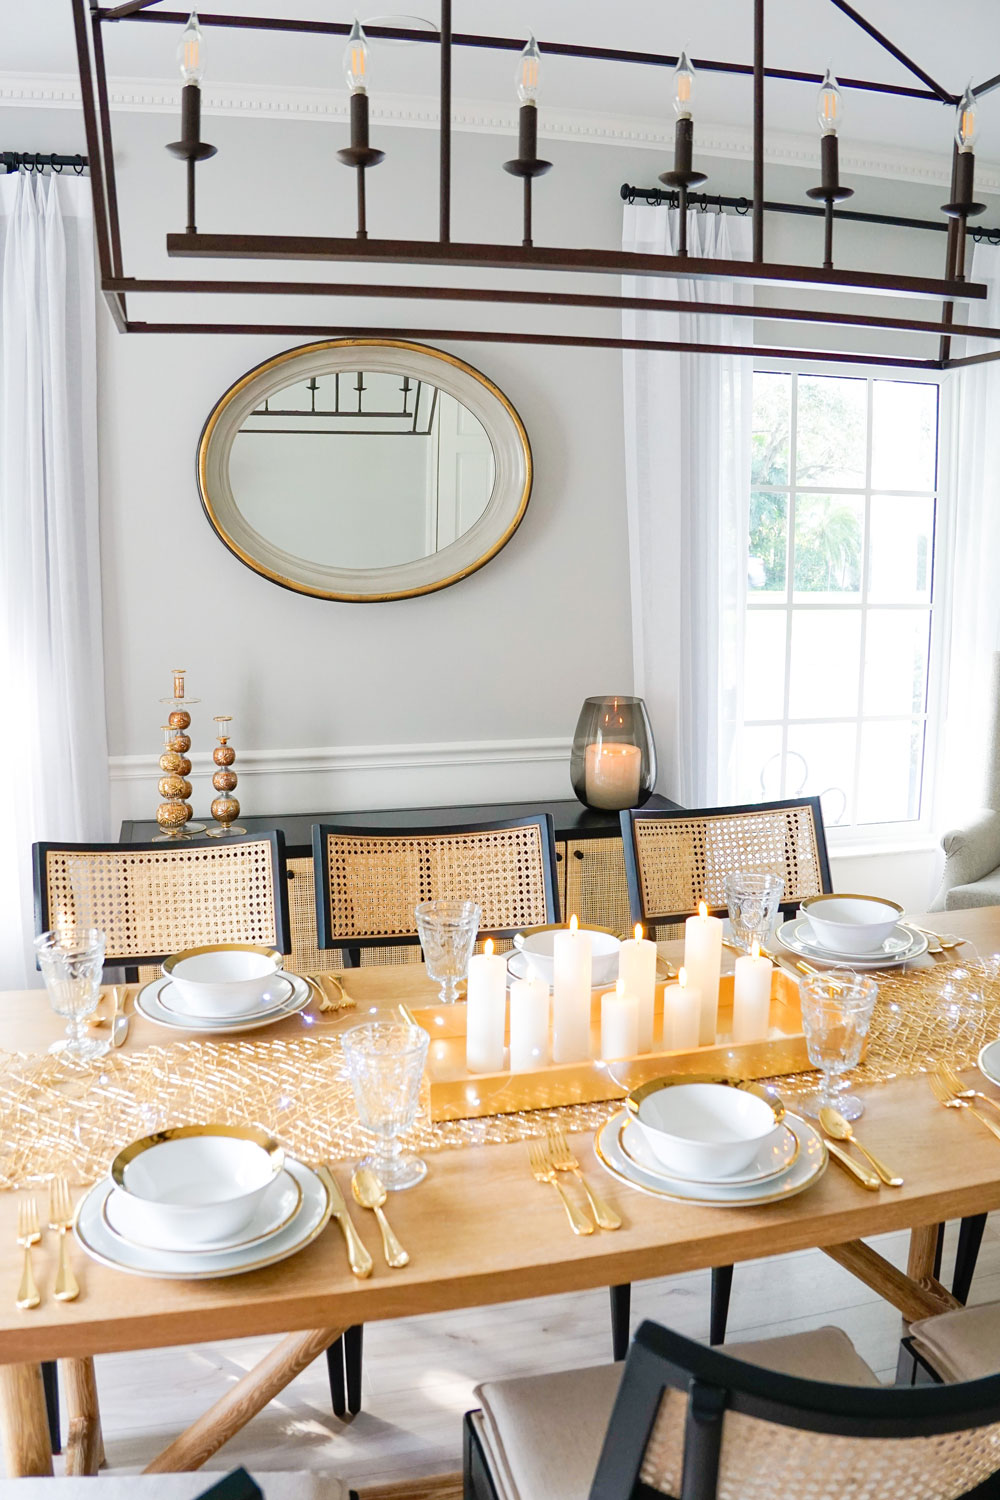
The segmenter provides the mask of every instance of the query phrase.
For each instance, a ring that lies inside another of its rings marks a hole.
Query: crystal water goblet
[[[54,1043],[48,1050],[53,1053],[61,1053],[76,1061],[89,1061],[108,1052],[110,1043],[87,1034],[85,1019],[96,1010],[99,1000],[107,938],[103,931],[90,928],[63,928],[43,933],[35,939],[35,949],[52,1008],[58,1014],[67,1018],[66,1039]]]
[[[749,952],[755,939],[762,948],[767,946],[770,940],[784,890],[784,878],[773,873],[735,872],[725,878],[725,894],[733,937],[739,946]]]
[[[876,983],[870,977],[842,967],[802,979],[799,985],[803,1024],[810,1064],[822,1070],[822,1084],[816,1092],[799,1098],[795,1106],[810,1117],[818,1117],[822,1108],[832,1106],[850,1122],[863,1114],[864,1104],[856,1096],[840,1092],[847,1084],[834,1082],[858,1064],[863,1044],[868,1032],[878,991]]]
[[[481,908],[473,901],[440,899],[422,902],[415,907],[416,924],[429,978],[441,985],[440,1002],[446,1004],[454,1003],[458,998],[458,983],[466,977],[482,914]]]
[[[343,1034],[342,1043],[361,1125],[379,1138],[377,1148],[358,1164],[371,1169],[389,1191],[405,1189],[423,1180],[427,1165],[417,1157],[404,1155],[397,1137],[413,1124],[419,1107],[420,1092],[430,1035],[420,1027],[400,1021],[373,1021],[354,1026]]]

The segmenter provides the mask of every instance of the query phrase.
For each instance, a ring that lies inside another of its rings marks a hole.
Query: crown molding
[[[320,122],[347,122],[347,100],[342,91],[215,83],[203,90],[203,114],[214,116],[293,119]],[[662,154],[673,150],[673,121],[548,107],[541,114],[539,135],[545,139],[653,150]],[[841,147],[840,166],[845,175],[885,178],[948,187],[951,169],[951,152],[923,152],[884,144],[844,141]],[[76,75],[0,73],[0,107],[79,110],[80,92]],[[178,109],[178,87],[169,80],[116,78],[109,85],[110,101],[116,111],[174,114]],[[517,109],[505,104],[459,100],[454,102],[452,125],[459,132],[514,136],[517,130]],[[372,101],[372,117],[386,126],[436,130],[438,122],[436,101],[426,96],[390,95]],[[746,126],[698,121],[698,153],[707,157],[752,160],[752,131]],[[767,163],[817,171],[818,157],[815,135],[769,129],[764,140]],[[985,192],[1000,192],[1000,163],[978,158],[976,187]]]

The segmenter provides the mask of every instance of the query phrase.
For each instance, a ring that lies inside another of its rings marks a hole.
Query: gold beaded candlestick
[[[205,823],[192,822],[192,809],[188,801],[192,790],[190,782],[191,762],[188,755],[192,742],[187,732],[192,720],[187,708],[201,700],[185,698],[185,669],[173,669],[173,696],[159,700],[170,707],[167,725],[163,726],[165,744],[159,763],[164,774],[158,785],[159,794],[166,800],[157,808],[156,819],[162,831],[153,841],[183,840],[206,831]]]
[[[221,837],[246,833],[247,829],[234,823],[240,812],[240,802],[232,795],[238,783],[237,774],[232,769],[235,758],[235,751],[229,743],[228,726],[232,719],[231,715],[214,716],[214,721],[221,726],[218,732],[218,744],[213,751],[213,759],[218,768],[212,776],[212,785],[219,794],[211,804],[211,814],[220,827],[207,830],[209,837]]]

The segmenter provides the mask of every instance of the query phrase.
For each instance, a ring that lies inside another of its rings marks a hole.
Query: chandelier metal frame
[[[355,237],[203,233],[194,228],[194,159],[188,161],[188,229],[165,237],[169,257],[181,259],[272,260],[478,268],[487,271],[527,270],[562,276],[576,272],[651,278],[720,280],[941,300],[940,317],[873,316],[858,312],[699,302],[698,312],[820,326],[838,330],[874,328],[939,337],[937,357],[864,354],[852,350],[753,346],[755,356],[939,371],[1000,357],[1000,349],[959,357],[950,355],[953,336],[1000,341],[1000,328],[957,318],[956,303],[983,301],[987,287],[964,280],[964,218],[949,221],[944,276],[933,278],[771,263],[765,259],[764,130],[765,81],[769,77],[819,85],[820,74],[767,66],[764,59],[765,0],[754,0],[753,63],[694,59],[698,71],[751,75],[753,80],[752,260],[727,261],[588,248],[547,248],[527,243],[493,244],[454,242],[451,237],[451,85],[453,48],[467,47],[517,52],[524,39],[453,32],[451,0],[441,0],[440,31],[370,26],[368,36],[435,45],[440,50],[439,233],[437,240],[369,239],[364,231],[363,166],[343,151],[340,158],[359,168],[359,230]],[[118,329],[125,333],[249,333],[297,337],[394,337],[431,342],[490,342],[711,353],[747,353],[747,347],[688,340],[621,338],[583,333],[393,326],[347,327],[326,322],[143,321],[131,315],[127,299],[140,294],[300,296],[548,307],[691,312],[690,299],[486,286],[372,284],[368,281],[157,278],[128,275],[124,267],[103,27],[124,22],[185,26],[188,13],[165,10],[163,0],[134,0],[103,7],[95,0],[71,0],[94,206],[100,287]],[[888,84],[866,79],[840,78],[840,88],[927,101],[953,110],[958,100],[845,0],[829,0],[911,73],[913,85]],[[349,24],[257,16],[201,14],[201,26],[347,37]],[[674,68],[678,58],[665,54],[541,41],[542,54],[663,68]],[[1000,86],[1000,72],[972,90],[977,99]],[[525,224],[530,227],[530,176],[525,177]]]

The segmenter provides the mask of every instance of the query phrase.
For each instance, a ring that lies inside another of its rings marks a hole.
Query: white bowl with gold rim
[[[263,946],[231,943],[200,946],[172,955],[163,962],[161,970],[172,986],[172,998],[176,1009],[186,1014],[204,1017],[228,1017],[249,1014],[272,994],[275,978],[283,963],[283,956],[275,949]]]
[[[762,1088],[741,1087],[722,1081],[658,1079],[640,1086],[626,1098],[626,1107],[658,1161],[668,1170],[690,1180],[708,1182],[734,1175],[747,1166],[770,1140],[775,1139],[782,1128],[784,1106]]]
[[[551,987],[554,980],[554,945],[556,934],[570,930],[566,924],[530,928],[513,936],[513,945],[534,968],[539,978],[544,978]],[[579,930],[587,933],[591,943],[592,983],[594,987],[613,984],[617,977],[621,940],[607,929],[580,923]]]
[[[877,952],[894,931],[903,914],[903,907],[889,899],[855,894],[825,894],[807,898],[800,903],[800,909],[817,941],[823,947],[840,955],[869,955]]]
[[[117,1193],[116,1211],[127,1235],[139,1243],[165,1249],[181,1249],[195,1245],[207,1245],[236,1235],[248,1225],[284,1166],[284,1149],[264,1130],[253,1127],[207,1124],[168,1128],[126,1146],[114,1160],[109,1171]]]

